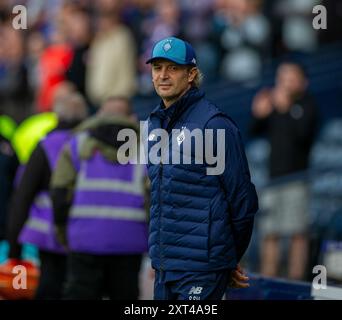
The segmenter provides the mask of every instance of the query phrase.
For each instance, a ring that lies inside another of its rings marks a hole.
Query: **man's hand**
[[[264,89],[259,92],[258,92],[253,101],[252,110],[254,117],[261,119],[265,118],[270,115],[273,110],[273,109],[270,90],[266,89]]]
[[[236,269],[231,272],[230,278],[229,287],[234,288],[247,288],[249,287],[249,283],[247,282],[249,279],[239,264]]]
[[[154,280],[155,278],[155,270],[152,268],[150,268],[148,274],[150,279]]]
[[[292,105],[292,100],[289,93],[287,91],[280,87],[276,87],[272,92],[272,100],[276,110],[281,113],[287,113],[290,109]]]

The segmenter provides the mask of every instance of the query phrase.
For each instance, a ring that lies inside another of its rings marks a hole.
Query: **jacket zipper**
[[[159,194],[160,215],[159,220],[159,246],[160,266],[160,272],[159,283],[163,282],[162,281],[163,270],[162,253],[162,243],[161,239],[162,221],[162,203],[163,205],[162,196],[162,192],[163,172],[163,164],[162,159],[163,155],[161,155],[160,169],[159,173],[160,175]],[[166,129],[169,133],[170,124],[171,120],[168,116],[167,121]]]
[[[160,176],[159,195],[160,216],[159,219],[159,246],[160,264],[160,272],[159,283],[161,283],[162,273],[163,269],[162,256],[162,243],[161,239],[162,215],[162,192],[161,194],[162,189],[163,171],[163,164],[161,161],[160,168],[160,173],[159,171]]]
[[[162,203],[163,205],[162,196],[162,192],[163,172],[163,163],[162,161],[163,155],[161,155],[160,170],[160,176],[159,195],[160,195],[159,199],[160,211],[160,215],[159,220],[160,218],[159,227],[159,243],[160,253],[159,251],[160,257],[160,275],[159,282],[163,281],[162,280],[163,269],[162,252],[161,229],[162,231]],[[169,133],[169,131],[171,120],[168,116],[167,121],[166,129]]]

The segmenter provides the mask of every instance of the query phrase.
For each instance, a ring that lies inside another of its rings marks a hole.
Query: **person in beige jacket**
[[[100,105],[104,100],[110,96],[119,96],[129,98],[134,95],[136,86],[136,49],[132,34],[129,29],[120,22],[117,14],[112,12],[102,12],[99,14],[98,27],[98,32],[90,48],[86,78],[86,87],[87,93],[95,107]]]

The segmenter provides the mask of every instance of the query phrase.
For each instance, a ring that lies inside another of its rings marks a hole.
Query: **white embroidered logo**
[[[190,292],[189,290],[189,295],[192,294],[201,294],[203,287],[193,287],[195,286],[191,287]]]
[[[167,40],[169,41],[165,43],[163,47],[164,51],[166,52],[170,50],[171,48],[171,40]]]

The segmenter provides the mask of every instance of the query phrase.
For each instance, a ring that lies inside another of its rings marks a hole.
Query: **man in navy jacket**
[[[151,59],[146,62],[152,64],[152,80],[156,91],[162,100],[160,104],[151,114],[148,120],[148,172],[151,182],[151,200],[149,250],[153,267],[156,271],[154,299],[190,300],[221,299],[228,284],[234,287],[248,287],[247,278],[238,264],[248,246],[253,228],[254,216],[258,209],[258,202],[255,189],[250,179],[250,175],[239,131],[233,121],[213,104],[204,98],[205,94],[199,89],[201,74],[197,66],[195,53],[190,44],[178,38],[171,37],[162,40],[154,46]],[[211,140],[202,140],[205,149],[213,149],[217,160],[224,159],[224,168],[214,173],[208,173],[209,168],[213,169],[213,163],[207,160],[195,162],[199,155],[207,155],[207,151],[195,150],[192,146],[186,150],[186,141],[189,137],[185,130],[204,132],[212,130]],[[161,161],[151,160],[151,154],[155,151],[158,141],[157,136],[160,129],[166,130],[169,141],[166,148],[161,148]],[[175,162],[173,156],[177,153],[183,158],[187,154],[189,162]]]

